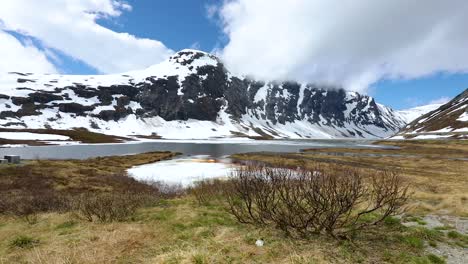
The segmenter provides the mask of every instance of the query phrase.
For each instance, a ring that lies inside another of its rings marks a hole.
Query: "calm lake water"
[[[259,152],[298,152],[302,149],[311,148],[343,147],[350,148],[389,148],[389,146],[384,146],[372,145],[372,140],[278,140],[256,141],[239,140],[234,141],[224,140],[161,140],[149,142],[135,142],[120,144],[67,145],[63,146],[39,146],[4,148],[0,148],[0,156],[7,155],[20,155],[22,159],[83,159],[100,156],[124,155],[141,153],[153,151],[167,151],[182,152],[184,156],[207,155],[214,158],[218,158],[236,153]]]

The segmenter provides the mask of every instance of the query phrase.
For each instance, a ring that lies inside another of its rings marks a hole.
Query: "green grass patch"
[[[437,241],[441,240],[443,238],[443,234],[442,232],[438,230],[430,229],[422,227],[416,227],[411,230],[413,235],[417,236],[420,238],[425,239],[423,240]]]
[[[455,228],[451,226],[443,225],[445,226],[439,226],[434,228],[435,230],[444,231],[448,230],[452,230]]]
[[[68,229],[72,228],[77,225],[77,222],[72,220],[68,220],[70,221],[67,221],[57,225],[56,228],[57,229]]]
[[[428,242],[429,246],[430,246],[434,248],[438,247],[437,246],[437,243],[434,241],[430,241]]]
[[[401,239],[401,241],[411,247],[418,249],[420,249],[424,248],[424,242],[421,238],[414,236],[403,236]]]
[[[197,264],[203,264],[208,263],[207,258],[205,255],[201,254],[197,254],[192,257],[192,263]]]
[[[447,234],[448,237],[454,239],[458,239],[462,237],[462,233],[461,235],[459,232],[452,230],[453,231],[449,231]]]
[[[413,216],[410,216],[405,218],[405,220],[408,222],[415,222],[419,225],[427,225],[427,222],[422,219],[421,217]]]
[[[468,236],[460,233],[454,230],[452,230],[447,233],[447,237],[453,240],[451,241],[456,245],[464,248],[468,248]]]
[[[388,259],[385,259],[391,263],[395,263],[414,264],[442,264],[446,263],[444,259],[436,255],[432,254],[427,255],[423,256],[417,256],[409,254],[405,252],[403,252],[395,256],[389,255]]]
[[[444,264],[446,263],[445,259],[442,258],[434,254],[431,254],[427,255],[427,258],[431,263],[436,264]]]
[[[16,248],[31,248],[39,244],[39,239],[35,239],[31,237],[22,235],[16,237],[12,240],[10,242],[10,246]]]
[[[384,219],[384,224],[388,226],[399,226],[401,224],[401,220],[400,219],[395,217],[390,216]]]

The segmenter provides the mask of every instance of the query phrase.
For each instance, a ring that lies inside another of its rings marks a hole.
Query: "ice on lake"
[[[170,185],[180,185],[183,187],[187,187],[198,181],[205,179],[228,177],[233,168],[232,164],[220,162],[205,156],[196,156],[163,161],[134,167],[128,170],[129,175],[139,181],[146,182],[161,182]]]

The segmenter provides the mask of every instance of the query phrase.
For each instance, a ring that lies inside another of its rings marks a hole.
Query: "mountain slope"
[[[468,88],[464,92],[457,96],[449,102],[430,112],[416,119],[404,127],[394,138],[448,138],[446,137],[455,138],[468,138]]]
[[[409,124],[410,123],[414,120],[425,114],[437,109],[438,108],[444,104],[428,104],[430,105],[425,105],[412,108],[398,111],[397,112],[405,122]]]
[[[263,82],[240,76],[233,76],[216,56],[194,50],[182,50],[168,60],[141,71],[135,71],[122,74],[86,76],[32,74],[28,73],[10,73],[0,77],[0,126],[12,128],[45,128],[68,129],[76,127],[83,127],[93,131],[122,136],[135,135],[157,135],[167,138],[255,137],[272,138],[368,138],[387,137],[397,132],[405,123],[399,115],[391,109],[376,103],[373,98],[335,88],[292,82]]]

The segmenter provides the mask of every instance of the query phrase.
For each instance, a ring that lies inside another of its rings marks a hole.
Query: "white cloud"
[[[205,5],[205,8],[207,16],[210,19],[214,19],[217,15],[219,11],[219,6],[215,4],[208,4],[210,5]]]
[[[293,79],[340,84],[351,90],[365,91],[369,85],[382,78],[395,79],[399,78],[412,79],[442,71],[451,72],[468,72],[468,59],[466,26],[468,22],[468,0],[434,0],[418,1],[398,0],[386,1],[364,0],[298,0],[282,1],[260,0],[228,0],[218,9],[223,25],[223,30],[230,40],[222,52],[226,64],[235,71],[250,74],[267,79]],[[211,8],[209,14],[213,17],[212,11],[216,9]]]
[[[96,19],[105,19],[120,16],[122,12],[131,10],[131,6],[125,2],[114,0],[43,0],[39,1],[23,0],[3,0],[0,4],[0,17],[4,29],[20,32],[22,34],[32,36],[42,41],[45,46],[59,50],[72,57],[82,61],[104,73],[128,71],[146,67],[166,59],[173,52],[160,42],[155,40],[139,38],[127,33],[118,33],[96,23]],[[8,64],[4,60],[1,64]]]
[[[23,44],[13,36],[1,30],[0,31],[0,46],[1,44],[0,53],[0,72],[11,72],[15,71],[20,72],[32,72],[53,73],[57,72],[53,64],[49,62],[45,54],[30,43],[27,42]]]

